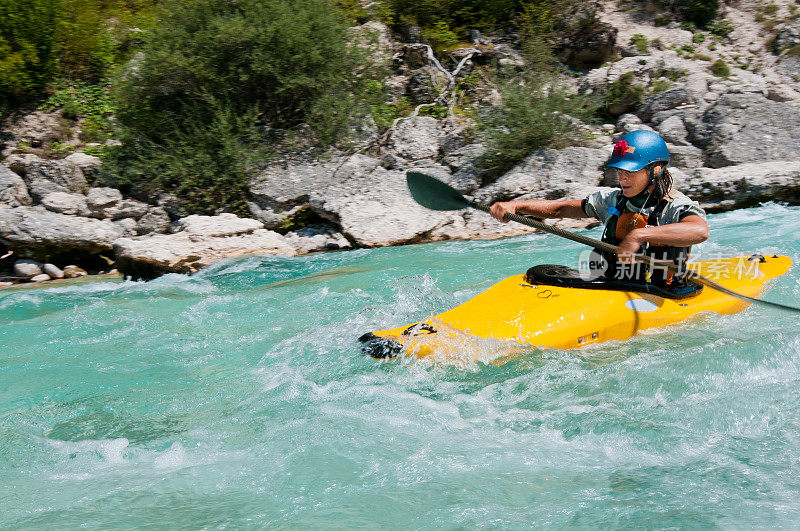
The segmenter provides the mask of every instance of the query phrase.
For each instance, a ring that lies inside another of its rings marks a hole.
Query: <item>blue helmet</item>
[[[637,130],[625,134],[614,146],[612,155],[605,166],[633,172],[641,169],[654,162],[669,163],[669,154],[667,146],[663,138],[655,132],[647,130]]]

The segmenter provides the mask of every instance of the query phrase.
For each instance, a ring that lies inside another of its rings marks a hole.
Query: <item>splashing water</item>
[[[355,339],[365,332],[414,322],[463,302],[495,282],[540,262],[574,265],[581,248],[551,236],[533,235],[503,240],[441,243],[290,258],[249,257],[220,263],[192,277],[168,275],[151,282],[101,281],[0,292],[0,527],[251,527],[468,526],[517,527],[540,523],[567,526],[794,527],[800,516],[800,329],[797,317],[754,306],[735,316],[706,315],[689,323],[575,351],[529,350],[504,363],[450,365],[407,359],[384,363],[363,356]],[[780,252],[800,263],[800,208],[771,205],[710,217],[713,241],[696,247],[694,258]],[[800,296],[800,265],[795,265],[767,294],[768,299],[797,306]]]

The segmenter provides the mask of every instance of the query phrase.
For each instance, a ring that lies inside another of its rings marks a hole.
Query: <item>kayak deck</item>
[[[661,327],[683,321],[701,312],[709,311],[721,314],[732,314],[744,310],[750,303],[707,287],[692,297],[672,299],[639,292],[590,289],[531,284],[520,274],[505,279],[457,307],[414,324],[366,334],[360,338],[364,351],[376,358],[389,358],[404,353],[421,357],[434,355],[447,357],[463,355],[465,349],[476,348],[490,340],[507,343],[511,347],[544,347],[570,349],[611,340],[626,340],[642,330]],[[742,295],[756,297],[764,290],[766,282],[783,274],[792,266],[792,260],[784,256],[766,256],[755,255],[691,263],[688,268]],[[484,358],[478,348],[475,355]]]

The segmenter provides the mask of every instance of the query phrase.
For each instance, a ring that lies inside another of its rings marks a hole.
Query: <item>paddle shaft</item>
[[[695,272],[688,270],[684,270],[672,262],[655,259],[646,255],[636,253],[632,255],[635,260],[654,268],[664,269],[684,277],[693,282],[698,283],[736,298],[782,310],[800,313],[800,308],[780,304],[750,297],[735,292]],[[578,234],[550,225],[538,220],[516,214],[505,214],[504,219],[517,222],[579,243],[593,247],[599,250],[619,255],[619,247],[608,243]],[[489,206],[468,201],[469,206],[488,213],[491,212]]]

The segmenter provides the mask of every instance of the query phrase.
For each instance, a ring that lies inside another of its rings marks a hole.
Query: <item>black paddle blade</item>
[[[419,172],[409,171],[407,174],[407,184],[411,194],[415,201],[422,206],[429,209],[442,211],[457,210],[473,206],[475,206],[465,198],[455,189],[431,176]]]

